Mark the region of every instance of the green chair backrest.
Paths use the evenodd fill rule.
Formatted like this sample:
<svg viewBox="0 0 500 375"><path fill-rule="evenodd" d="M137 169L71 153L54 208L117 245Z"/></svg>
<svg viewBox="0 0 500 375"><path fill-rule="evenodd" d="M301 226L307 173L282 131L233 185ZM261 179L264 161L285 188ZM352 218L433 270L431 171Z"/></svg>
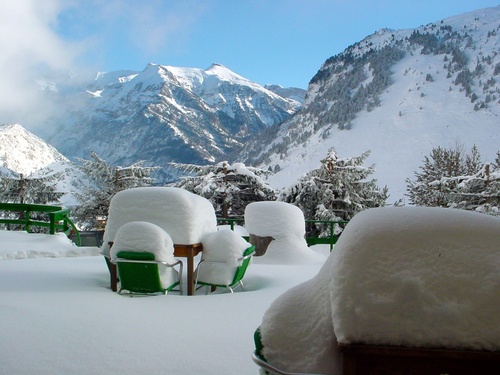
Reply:
<svg viewBox="0 0 500 375"><path fill-rule="evenodd" d="M232 286L236 284L241 280L242 280L245 274L249 264L251 260L251 257L247 257L249 258L243 260L242 264L237 268L234 278L230 286ZM254 251L255 251L255 246L253 245L249 247L244 251L243 256L244 257L250 254Z"/></svg>
<svg viewBox="0 0 500 375"><path fill-rule="evenodd" d="M118 262L117 266L121 289L137 293L148 293L165 292L165 290L162 286L160 277L158 264ZM146 252L121 251L117 253L117 258L121 258L129 260L155 260L154 253Z"/></svg>

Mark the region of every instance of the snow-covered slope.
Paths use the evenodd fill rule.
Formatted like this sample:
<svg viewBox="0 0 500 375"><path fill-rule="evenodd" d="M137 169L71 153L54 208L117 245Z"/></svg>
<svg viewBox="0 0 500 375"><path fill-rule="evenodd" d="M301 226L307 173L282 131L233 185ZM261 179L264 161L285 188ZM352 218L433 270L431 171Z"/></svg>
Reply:
<svg viewBox="0 0 500 375"><path fill-rule="evenodd" d="M43 140L27 130L19 124L7 124L5 125L0 125L0 175L10 178L19 178L19 174L36 178L42 177L56 173L61 173L62 179L58 181L57 187L59 192L64 192L65 194L61 200L62 205L73 206L76 202L72 192L78 192L84 183L84 178L76 166L54 148Z"/></svg>
<svg viewBox="0 0 500 375"><path fill-rule="evenodd" d="M298 101L282 97L218 64L214 64L207 69L187 68L150 64L141 72L123 71L100 74L94 82L80 92L74 99L81 102L81 106L69 111L55 121L56 125L46 139L65 155L71 158L77 157L88 158L92 150L108 162L115 164L131 164L140 160L146 160L148 165L164 166L167 162L210 163L242 145L248 138L267 128L290 118L301 105ZM163 177L168 177L168 169L163 169Z"/></svg>
<svg viewBox="0 0 500 375"><path fill-rule="evenodd" d="M357 156L368 150L372 151L368 163L374 163L379 186L388 186L390 195L389 204L403 197L406 190L405 178L413 178L423 159L435 147L453 148L458 142L468 151L475 143L484 161L493 161L500 146L500 53L500 6L448 18L416 29L400 30L383 29L348 48L342 53L327 60L310 83L303 109L265 139L259 139L259 143L248 147L246 164L264 167L270 166L281 170L269 180L274 187L281 188L291 184L303 174L317 167L329 148L334 147L341 157Z"/></svg>
<svg viewBox="0 0 500 375"><path fill-rule="evenodd" d="M35 171L43 168L55 162L69 162L69 160L60 153L53 147L43 140L27 130L22 126L18 124L6 124L0 126L0 165L12 171L28 175Z"/></svg>

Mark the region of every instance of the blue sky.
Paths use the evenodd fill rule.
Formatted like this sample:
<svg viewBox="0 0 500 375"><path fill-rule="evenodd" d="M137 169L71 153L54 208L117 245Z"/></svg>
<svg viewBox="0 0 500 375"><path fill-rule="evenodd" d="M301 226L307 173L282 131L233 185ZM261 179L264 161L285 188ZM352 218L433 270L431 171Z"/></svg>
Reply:
<svg viewBox="0 0 500 375"><path fill-rule="evenodd" d="M224 65L235 72L260 84L274 83L305 88L310 80L326 59L342 51L347 47L383 27L398 29L403 28L412 28L471 10L499 5L500 1L476 0L258 0L192 0L172 1L138 0L102 1L83 0L73 2L74 6L64 8L58 16L57 34L66 40L78 42L87 42L88 48L79 61L98 70L108 71L123 69L142 70L148 62L166 65L205 68L216 62Z"/></svg>
<svg viewBox="0 0 500 375"><path fill-rule="evenodd" d="M51 104L40 100L40 85L67 77L69 71L73 77L95 77L96 72L127 69L141 71L149 63L186 67L207 68L213 63L220 63L237 73L262 85L270 83L305 88L326 59L341 52L350 45L384 27L396 29L413 28L451 16L478 9L500 5L500 0L234 0L2 0L0 6L0 124L11 122L44 123L44 114L50 113Z"/></svg>

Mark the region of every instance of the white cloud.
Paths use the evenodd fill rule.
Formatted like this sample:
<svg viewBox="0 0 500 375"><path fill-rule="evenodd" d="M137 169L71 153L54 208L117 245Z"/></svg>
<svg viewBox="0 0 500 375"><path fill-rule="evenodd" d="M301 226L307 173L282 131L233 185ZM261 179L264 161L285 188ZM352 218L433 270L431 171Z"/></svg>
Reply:
<svg viewBox="0 0 500 375"><path fill-rule="evenodd" d="M47 103L42 100L40 89L37 83L41 76L48 75L56 71L68 71L72 69L74 60L82 50L77 44L65 42L54 30L57 23L57 17L62 9L62 2L57 0L17 0L0 2L0 123L17 122L34 122L42 119L48 108Z"/></svg>

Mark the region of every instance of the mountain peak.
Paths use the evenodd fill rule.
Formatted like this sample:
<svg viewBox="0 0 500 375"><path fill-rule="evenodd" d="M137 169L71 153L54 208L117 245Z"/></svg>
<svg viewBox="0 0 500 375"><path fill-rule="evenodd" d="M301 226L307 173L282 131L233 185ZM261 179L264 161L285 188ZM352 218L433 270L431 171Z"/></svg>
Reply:
<svg viewBox="0 0 500 375"><path fill-rule="evenodd" d="M21 124L6 124L0 126L0 143L2 146L2 154L0 154L0 166L7 168L14 172L21 173L28 175L35 171L39 170L57 161L69 161L63 156L57 150L35 135L27 130Z"/></svg>

